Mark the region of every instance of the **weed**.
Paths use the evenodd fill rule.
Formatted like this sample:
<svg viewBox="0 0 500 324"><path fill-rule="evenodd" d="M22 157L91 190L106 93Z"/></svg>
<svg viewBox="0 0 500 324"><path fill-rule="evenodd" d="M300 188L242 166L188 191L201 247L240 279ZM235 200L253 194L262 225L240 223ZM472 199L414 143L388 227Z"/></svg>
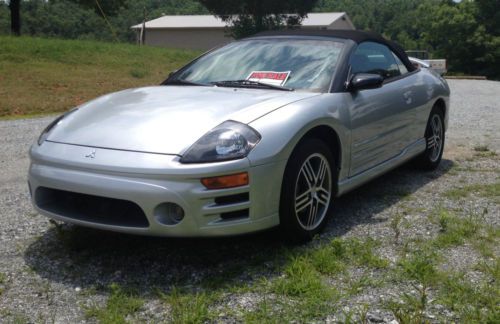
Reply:
<svg viewBox="0 0 500 324"><path fill-rule="evenodd" d="M171 308L170 313L170 321L173 323L203 323L214 319L214 315L209 311L209 306L216 301L218 295L214 293L210 294L206 292L202 292L190 293L184 292L179 289L174 287L169 294L159 293L161 299L170 305Z"/></svg>
<svg viewBox="0 0 500 324"><path fill-rule="evenodd" d="M259 303L255 309L251 311L246 311L243 316L245 323L282 323L286 314L283 314L283 310L284 306L283 301L279 300L269 300L265 294L263 300L259 302Z"/></svg>
<svg viewBox="0 0 500 324"><path fill-rule="evenodd" d="M486 158L490 158L498 156L496 155L498 154L494 151L487 151L485 152L479 152L475 153L475 156L477 157Z"/></svg>
<svg viewBox="0 0 500 324"><path fill-rule="evenodd" d="M442 208L438 208L430 217L432 221L438 224L440 228L440 233L433 242L434 246L440 248L445 248L464 244L465 240L471 239L478 235L481 228L481 222L487 210L483 210L483 214L479 215L471 212L466 218L458 217L450 212Z"/></svg>
<svg viewBox="0 0 500 324"><path fill-rule="evenodd" d="M486 152L490 151L487 145L477 145L475 146L474 147L474 151L477 152Z"/></svg>
<svg viewBox="0 0 500 324"><path fill-rule="evenodd" d="M391 219L390 226L394 233L394 240L397 245L399 242L399 238L401 233L401 229L400 226L403 219L403 214L399 213L398 213Z"/></svg>
<svg viewBox="0 0 500 324"><path fill-rule="evenodd" d="M479 263L476 267L476 269L484 273L489 275L496 283L500 282L500 259L496 258L494 262L492 263L485 262L483 261Z"/></svg>
<svg viewBox="0 0 500 324"><path fill-rule="evenodd" d="M347 289L347 295L355 295L361 292L367 287L378 287L383 285L383 280L378 279L374 279L374 278L368 275L365 274L363 275L357 279L349 281L349 285Z"/></svg>
<svg viewBox="0 0 500 324"><path fill-rule="evenodd" d="M374 268L386 268L388 265L388 261L379 257L380 256L375 255L374 250L379 244L379 242L373 239L369 238L363 241L356 239L345 240L344 242L345 248L344 246L345 252L344 257L351 261L355 264L359 266L364 266Z"/></svg>
<svg viewBox="0 0 500 324"><path fill-rule="evenodd" d="M346 265L337 253L334 247L330 246L326 246L317 249L311 252L309 256L312 264L315 269L322 274L331 275L344 272L346 268Z"/></svg>
<svg viewBox="0 0 500 324"><path fill-rule="evenodd" d="M491 284L485 282L472 285L468 282L463 273L456 273L448 276L443 280L437 298L437 302L447 306L457 314L463 323L498 323L500 318L500 311L498 307L500 302L498 281Z"/></svg>
<svg viewBox="0 0 500 324"><path fill-rule="evenodd" d="M279 298L285 300L279 304L282 314L286 314L289 320L297 319L300 321L306 321L317 318L321 318L330 312L332 303L338 299L339 295L335 289L327 285L325 280L315 268L310 260L307 256L300 255L296 256L292 256L289 261L285 266L283 276L276 279L270 286L271 292L280 296ZM282 318L281 321L287 321Z"/></svg>
<svg viewBox="0 0 500 324"><path fill-rule="evenodd" d="M0 308L0 322L4 323L21 324L29 323L31 322L27 316L25 314L14 311L4 308Z"/></svg>
<svg viewBox="0 0 500 324"><path fill-rule="evenodd" d="M500 182L496 183L481 186L479 190L479 195L484 197L491 198L496 201L500 203Z"/></svg>
<svg viewBox="0 0 500 324"><path fill-rule="evenodd" d="M437 253L427 249L422 249L414 252L400 261L398 265L401 276L406 279L409 280L411 285L417 293L417 296L408 294L404 294L405 303L409 308L409 312L400 312L399 316L413 314L411 318L422 318L424 312L427 306L428 300L428 293L429 289L437 284L440 276L436 267L437 259ZM397 310L396 305L392 305L395 311Z"/></svg>
<svg viewBox="0 0 500 324"><path fill-rule="evenodd" d="M124 289L117 284L111 284L109 288L110 290L110 295L105 306L101 308L97 307L90 307L86 309L86 316L95 318L100 322L104 324L109 323L125 323L127 316L136 313L143 305L144 301L138 297L136 293L132 291Z"/></svg>
<svg viewBox="0 0 500 324"><path fill-rule="evenodd" d="M292 259L286 267L284 273L284 277L279 278L274 284L274 292L284 295L291 296L313 295L320 294L326 294L326 292L320 275L312 265L307 258L300 256Z"/></svg>
<svg viewBox="0 0 500 324"><path fill-rule="evenodd" d="M0 297L3 294L4 290L3 284L5 283L7 279L5 274L4 274L0 272Z"/></svg>
<svg viewBox="0 0 500 324"><path fill-rule="evenodd" d="M480 196L491 199L497 202L500 202L500 183L495 183L491 184L476 184L460 188L452 189L444 193L445 197L455 200L459 200L467 197L470 193L474 193Z"/></svg>
<svg viewBox="0 0 500 324"><path fill-rule="evenodd" d="M464 198L468 196L469 194L469 189L466 185L465 187L451 189L445 192L444 195L447 198L454 200L459 200Z"/></svg>
<svg viewBox="0 0 500 324"><path fill-rule="evenodd" d="M385 307L392 312L393 315L399 323L412 324L425 324L430 322L426 321L423 317L423 313L418 311L413 305L413 298L407 295L403 295L403 301L399 302L392 300L386 303Z"/></svg>
<svg viewBox="0 0 500 324"><path fill-rule="evenodd" d="M133 69L131 70L130 71L130 75L135 78L141 79L147 76L148 72L146 70L142 69Z"/></svg>

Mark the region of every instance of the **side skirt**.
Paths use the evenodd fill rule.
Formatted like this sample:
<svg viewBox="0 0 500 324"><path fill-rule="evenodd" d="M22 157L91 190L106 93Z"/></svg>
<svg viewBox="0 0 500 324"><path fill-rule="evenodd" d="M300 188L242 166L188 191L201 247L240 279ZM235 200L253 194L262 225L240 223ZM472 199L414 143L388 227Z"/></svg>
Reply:
<svg viewBox="0 0 500 324"><path fill-rule="evenodd" d="M425 151L426 147L425 138L422 138L407 147L398 155L359 174L352 177L341 180L338 184L338 191L337 196L344 194L377 177L391 170L407 161Z"/></svg>

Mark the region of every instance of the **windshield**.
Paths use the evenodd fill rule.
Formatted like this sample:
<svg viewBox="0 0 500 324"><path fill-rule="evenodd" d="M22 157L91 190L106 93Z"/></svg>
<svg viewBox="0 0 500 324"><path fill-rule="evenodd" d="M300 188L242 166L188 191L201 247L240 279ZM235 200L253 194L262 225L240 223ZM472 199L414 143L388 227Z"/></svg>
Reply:
<svg viewBox="0 0 500 324"><path fill-rule="evenodd" d="M330 40L284 39L275 38L271 39L253 39L235 42L211 52L200 58L176 75L175 80L201 84L215 84L219 86L228 86L236 83L227 81L238 81L243 85L250 87L257 83L299 90L304 90L318 92L327 92L331 83L332 78L341 51L343 47L343 43Z"/></svg>

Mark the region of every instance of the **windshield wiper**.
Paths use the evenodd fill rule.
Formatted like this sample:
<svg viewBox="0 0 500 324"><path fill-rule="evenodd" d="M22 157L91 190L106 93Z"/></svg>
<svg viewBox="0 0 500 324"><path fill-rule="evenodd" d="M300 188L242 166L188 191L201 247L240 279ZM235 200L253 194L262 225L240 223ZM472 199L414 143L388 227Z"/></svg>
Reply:
<svg viewBox="0 0 500 324"><path fill-rule="evenodd" d="M221 81L209 82L212 84L222 87L242 87L261 88L272 89L284 91L294 91L294 89L281 86L256 81L244 80L223 80L225 81Z"/></svg>
<svg viewBox="0 0 500 324"><path fill-rule="evenodd" d="M163 85L185 85L202 86L210 86L210 84L201 83L182 79L172 79L174 80L170 80L163 83Z"/></svg>

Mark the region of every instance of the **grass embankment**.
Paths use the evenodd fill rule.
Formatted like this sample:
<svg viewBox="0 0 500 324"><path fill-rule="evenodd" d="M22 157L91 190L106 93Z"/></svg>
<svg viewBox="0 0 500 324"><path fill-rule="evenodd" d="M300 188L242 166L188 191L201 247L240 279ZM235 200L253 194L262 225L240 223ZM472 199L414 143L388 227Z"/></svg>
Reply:
<svg viewBox="0 0 500 324"><path fill-rule="evenodd" d="M82 41L0 36L0 119L12 116L37 115L65 111L77 105L103 94L126 88L158 84L165 79L169 72L178 68L200 53L193 51L138 46L127 44L118 44L88 41Z"/></svg>

